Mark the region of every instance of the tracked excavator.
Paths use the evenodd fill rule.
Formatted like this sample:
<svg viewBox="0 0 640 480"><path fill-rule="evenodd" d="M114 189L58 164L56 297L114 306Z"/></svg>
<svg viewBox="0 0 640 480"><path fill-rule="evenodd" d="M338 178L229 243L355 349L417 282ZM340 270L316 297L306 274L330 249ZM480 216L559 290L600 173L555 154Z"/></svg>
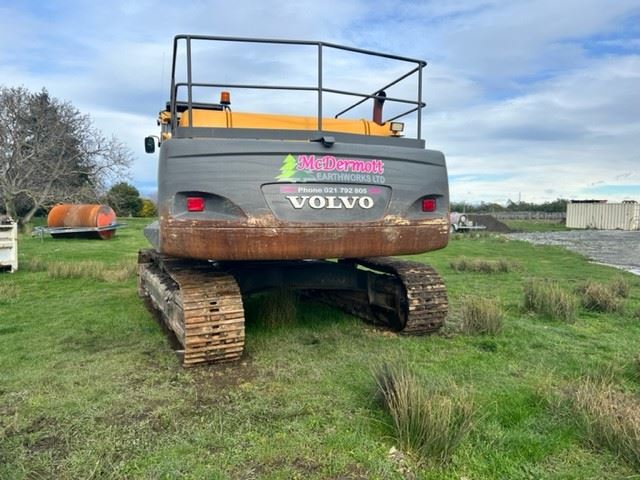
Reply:
<svg viewBox="0 0 640 480"><path fill-rule="evenodd" d="M440 276L428 264L391 257L432 251L447 246L449 231L449 197L445 158L441 152L426 149L421 135L423 61L389 54L321 42L192 35L179 35L174 38L170 99L159 115L160 135L145 138L145 150L152 154L159 145L158 197L159 219L144 230L153 248L138 252L138 292L161 317L183 346L183 366L237 360L243 353L245 335L243 297L270 289L296 289L306 297L333 305L378 326L409 335L429 334L443 327L448 307L446 289ZM220 75L226 82L211 83L195 75L194 52L219 52L232 45L236 48L270 47L311 49L315 81L306 85L244 84L227 82L228 72ZM357 92L327 86L327 55L331 52L392 62L405 73L373 91ZM241 94L249 90L301 92L313 95L314 115L239 112L231 109L230 89ZM387 95L388 90L412 79L418 84L411 98ZM344 115L373 104L372 119L350 119ZM330 116L325 116L326 109L350 98L348 106ZM414 136L403 133L405 117L415 120ZM391 118L383 119L384 104L400 108ZM207 102L220 91L219 103Z"/></svg>

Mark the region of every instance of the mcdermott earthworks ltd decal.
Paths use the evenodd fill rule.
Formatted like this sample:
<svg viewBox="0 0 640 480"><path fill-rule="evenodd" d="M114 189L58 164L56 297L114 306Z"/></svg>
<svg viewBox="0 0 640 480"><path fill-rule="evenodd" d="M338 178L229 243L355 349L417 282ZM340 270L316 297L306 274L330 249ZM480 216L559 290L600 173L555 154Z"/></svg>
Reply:
<svg viewBox="0 0 640 480"><path fill-rule="evenodd" d="M385 184L384 172L385 165L382 160L374 159L369 160L342 158L327 155L321 156L303 154L295 156L289 153L283 160L280 170L281 174L275 177L280 182L321 182L326 181L339 182Z"/></svg>

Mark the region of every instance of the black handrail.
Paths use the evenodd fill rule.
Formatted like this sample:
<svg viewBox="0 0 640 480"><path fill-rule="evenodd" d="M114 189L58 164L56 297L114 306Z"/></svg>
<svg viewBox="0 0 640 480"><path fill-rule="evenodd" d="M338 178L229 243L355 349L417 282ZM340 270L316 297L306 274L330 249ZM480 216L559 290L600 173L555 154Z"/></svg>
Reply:
<svg viewBox="0 0 640 480"><path fill-rule="evenodd" d="M373 96L377 95L379 92L383 91L410 76L422 67L418 66L406 73L400 77L384 86L378 89L367 98L364 98L336 114L334 118L338 118L341 115L347 112L361 104Z"/></svg>
<svg viewBox="0 0 640 480"><path fill-rule="evenodd" d="M414 107L387 120L392 121L417 111L417 138L421 140L421 122L422 110L426 105L422 100L422 70L426 65L426 61L401 56L324 42L297 40L273 39L194 35L178 35L174 36L170 100L170 109L172 121L172 130L174 134L177 127L176 116L176 106L179 87L187 87L187 102L189 121L189 126L193 126L193 87L261 89L299 91L314 91L318 93L317 114L317 130L322 131L323 97L323 92L349 96L362 97L358 101L336 114L335 119L368 100L379 98L380 92L417 73L418 79L417 100L413 100L394 97L385 97L385 101L404 104L414 105ZM192 76L192 41L208 41L235 42L268 44L318 46L317 61L318 59L317 86L267 85L235 84L210 83L194 82ZM412 69L371 94L328 88L323 87L323 48L329 48L417 64ZM182 39L186 42L187 66L187 82L176 83L176 61L179 43Z"/></svg>

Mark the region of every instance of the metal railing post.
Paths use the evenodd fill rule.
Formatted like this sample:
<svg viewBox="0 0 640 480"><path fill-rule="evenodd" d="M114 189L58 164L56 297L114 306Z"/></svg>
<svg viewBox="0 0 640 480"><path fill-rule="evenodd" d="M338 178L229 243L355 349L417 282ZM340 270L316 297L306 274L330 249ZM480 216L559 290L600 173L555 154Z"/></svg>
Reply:
<svg viewBox="0 0 640 480"><path fill-rule="evenodd" d="M188 94L188 99L189 121L189 127L193 129L193 119L192 96L192 75L191 52L191 37L187 35L187 72Z"/></svg>
<svg viewBox="0 0 640 480"><path fill-rule="evenodd" d="M172 69L171 83L170 102L171 126L171 133L173 136L176 132L177 127L176 110L176 64L178 45L178 36L174 40L173 50Z"/></svg>
<svg viewBox="0 0 640 480"><path fill-rule="evenodd" d="M318 131L322 131L322 125L323 107L322 103L323 99L323 77L322 73L323 71L323 60L322 56L323 52L322 47L322 43L318 43L318 114L317 125Z"/></svg>
<svg viewBox="0 0 640 480"><path fill-rule="evenodd" d="M418 105L417 132L417 136L418 140L422 140L421 139L422 109L421 107L422 103L422 75L423 65L424 64L420 63L418 73Z"/></svg>

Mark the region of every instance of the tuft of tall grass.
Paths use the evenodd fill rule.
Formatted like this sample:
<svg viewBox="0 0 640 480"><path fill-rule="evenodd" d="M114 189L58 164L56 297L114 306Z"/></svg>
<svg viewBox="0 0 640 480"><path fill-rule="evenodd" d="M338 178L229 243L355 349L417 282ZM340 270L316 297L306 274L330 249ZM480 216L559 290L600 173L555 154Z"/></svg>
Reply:
<svg viewBox="0 0 640 480"><path fill-rule="evenodd" d="M533 279L525 281L524 288L524 309L535 312L549 317L555 319L570 323L575 321L578 302L576 297L563 289L555 282L545 280Z"/></svg>
<svg viewBox="0 0 640 480"><path fill-rule="evenodd" d="M401 450L413 456L419 461L433 461L440 464L448 463L456 449L472 428L475 411L473 404L468 396L456 387L447 392L441 392L425 389L412 374L403 368L384 364L374 373L377 385L377 396L392 418L395 435Z"/></svg>
<svg viewBox="0 0 640 480"><path fill-rule="evenodd" d="M462 301L462 319L461 328L464 333L471 334L480 334L495 335L502 329L504 313L500 305L495 299L475 296L467 296Z"/></svg>
<svg viewBox="0 0 640 480"><path fill-rule="evenodd" d="M124 262L110 266L98 261L82 261L80 262L51 262L46 265L46 269L50 278L59 279L88 279L109 282L118 282L125 281L135 276L137 267L135 263L131 262Z"/></svg>
<svg viewBox="0 0 640 480"><path fill-rule="evenodd" d="M47 262L42 259L43 258L37 257L32 257L21 263L21 269L26 271L33 272L41 272L47 270Z"/></svg>
<svg viewBox="0 0 640 480"><path fill-rule="evenodd" d="M274 327L294 324L296 320L299 300L296 292L289 289L277 289L267 293L263 299L261 319L262 323L268 327Z"/></svg>
<svg viewBox="0 0 640 480"><path fill-rule="evenodd" d="M636 397L621 391L606 381L584 379L570 394L571 406L582 429L586 440L593 446L597 448L607 448L630 463L636 470L640 470L640 403Z"/></svg>
<svg viewBox="0 0 640 480"><path fill-rule="evenodd" d="M450 266L455 272L466 272L464 271L482 273L508 273L516 268L515 264L504 259L495 260L475 259L470 259L462 257L451 261Z"/></svg>
<svg viewBox="0 0 640 480"><path fill-rule="evenodd" d="M20 290L19 286L11 282L6 282L2 281L4 282L0 282L0 304L11 304L16 302L19 298Z"/></svg>
<svg viewBox="0 0 640 480"><path fill-rule="evenodd" d="M619 286L609 285L592 281L588 281L578 287L577 291L581 296L581 302L584 308L591 311L600 312L618 312L622 310L624 306L624 302L617 294Z"/></svg>
<svg viewBox="0 0 640 480"><path fill-rule="evenodd" d="M137 264L134 262L123 262L111 267L107 268L103 271L102 276L102 280L113 283L121 282L129 280L137 275Z"/></svg>
<svg viewBox="0 0 640 480"><path fill-rule="evenodd" d="M632 378L636 381L640 381L640 353L633 358L633 359L630 364L630 368L629 368Z"/></svg>
<svg viewBox="0 0 640 480"><path fill-rule="evenodd" d="M611 284L611 288L618 297L623 298L628 298L630 291L630 284L628 280L622 275L618 275L612 280Z"/></svg>

